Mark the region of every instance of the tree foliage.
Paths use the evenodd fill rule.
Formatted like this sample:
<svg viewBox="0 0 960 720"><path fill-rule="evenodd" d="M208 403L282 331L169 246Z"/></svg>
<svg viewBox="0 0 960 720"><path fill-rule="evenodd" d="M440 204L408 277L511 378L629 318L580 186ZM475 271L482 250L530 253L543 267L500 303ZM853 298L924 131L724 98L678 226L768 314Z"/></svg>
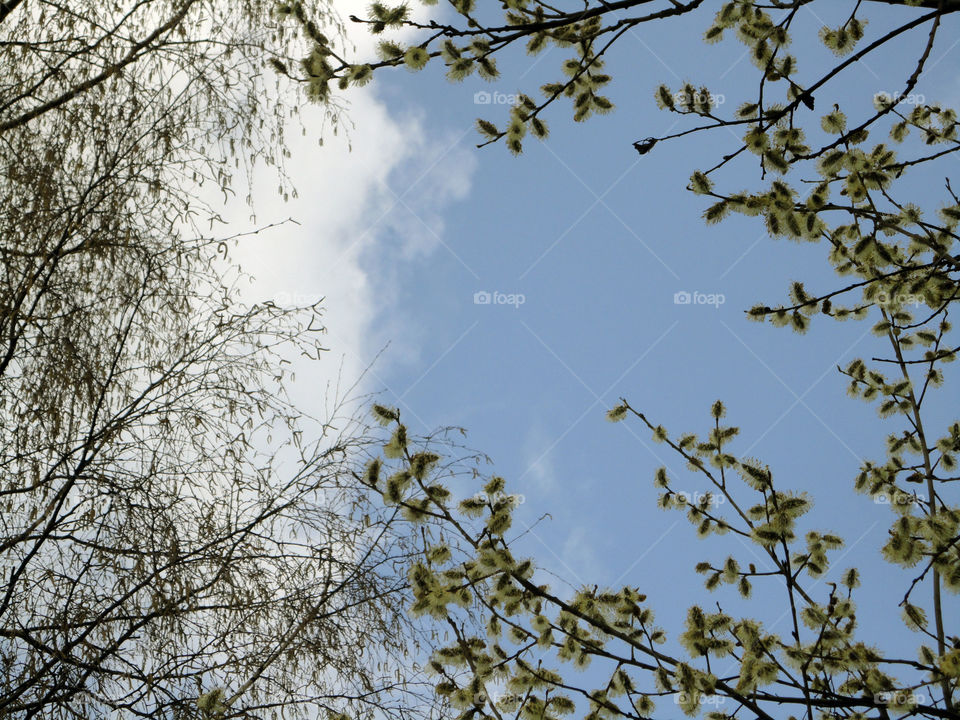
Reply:
<svg viewBox="0 0 960 720"><path fill-rule="evenodd" d="M241 276L225 260L232 238L203 234L217 219L212 192L233 193L238 175L259 159L281 167L284 125L298 104L281 101L266 63L284 64L295 49L268 2L204 0L62 3L10 0L0 4L0 606L0 716L5 718L200 717L286 717L323 714L385 717L430 712L417 683L416 648L425 638L394 599L406 585L404 568L417 551L396 511L371 500L355 477L373 437L344 398L333 395L330 415L315 421L295 407L284 392L292 356L320 357L320 309L242 304L237 291ZM310 10L317 23L335 26L322 5Z"/></svg>
<svg viewBox="0 0 960 720"><path fill-rule="evenodd" d="M489 477L478 493L459 500L446 476L429 471L443 457L408 448L399 415L394 413L395 434L385 450L389 461L372 460L364 476L365 483L416 521L453 531L452 536L426 547L425 560L410 569L412 615L427 615L452 628L454 641L432 655L437 691L466 717L561 717L584 707L586 718L649 718L663 713L663 701L675 703L688 715L706 714L713 720L724 720L745 712L758 718L798 717L887 718L889 713L934 718L955 718L960 647L953 622L940 609L939 590L960 591L960 511L946 496L951 478L941 469L958 450L958 423L924 453L921 430L890 436L914 445L915 455L929 455L933 470L924 477L921 462L904 463L902 450L892 449L881 480L869 463L855 480L858 490L875 496L888 491L895 517L882 550L887 561L910 572L902 594L892 593L907 627L918 634L917 658L902 657L885 650L882 628L861 628L856 617L860 575L856 567L832 568L832 556L845 545L841 535L820 531L797 532L798 520L812 509L809 496L777 485L771 468L754 458L736 456L734 446L739 429L724 422L725 408L719 400L710 407L711 424L705 435L672 435L624 401L608 413L611 421L637 421L685 461L687 470L704 490L689 491L690 478L672 478L662 466L654 474L660 508L684 513L700 538L733 533L743 540L747 552L697 563L707 589L722 598L728 585L748 603L758 593L767 605L778 593L792 628L780 635L753 617L697 605L690 606L684 627L672 637L659 625L641 587L583 588L567 597L534 580L535 560L515 557L508 538L517 501L500 476ZM584 669L596 660L605 679L594 686L584 685L571 670ZM935 487L933 504L916 491L902 489L904 480ZM924 610L923 589L934 594L932 617ZM485 632L470 632L477 615L485 620ZM771 569L755 567L757 555L768 560ZM819 582L833 569L838 582Z"/></svg>
<svg viewBox="0 0 960 720"><path fill-rule="evenodd" d="M546 135L543 117L559 98L571 98L575 121L610 109L603 55L629 29L689 13L703 13L708 44L732 37L749 51L756 73L756 92L724 116L706 86L658 87L654 100L666 112L687 116L694 125L671 136L639 139L634 147L643 156L684 135L734 128L743 140L711 165L693 173L688 189L710 201L703 218L712 225L735 213L762 219L771 236L822 245L825 260L841 280L816 292L795 281L783 303L759 303L747 315L803 334L814 320L867 321L890 348L884 357L855 360L840 371L850 380L850 394L873 404L890 425L885 457L864 463L852 483L864 496L889 498L893 516L882 552L904 583L881 600L894 602L917 639L916 657L898 655L879 630L858 624L858 570L841 567L837 583L820 583L844 539L833 532L798 532L798 520L811 510L811 498L782 485L768 464L736 454L737 427L726 424L722 402L712 405L710 425L700 434L671 434L625 400L608 414L609 420L639 423L684 460L690 477L672 478L663 467L654 472L662 509L685 512L700 537L735 533L774 568L759 571L749 557L710 558L694 568L720 598L729 585L748 603L758 592L778 598L792 625L780 635L759 619L701 605L691 606L684 627L671 636L656 624L641 588L584 588L567 598L534 581L534 560L515 557L507 537L514 505L503 478L489 478L478 495L447 486L439 475L422 472L397 414L384 414L397 430L384 463L371 465L366 482L413 517L454 531L460 549L437 543L412 573L412 613L429 615L450 626L456 639L433 658L437 692L462 711L461 717L555 718L585 707L587 719L660 717L663 699L673 699L688 715L706 714L713 720L737 717L882 718L892 715L956 719L960 664L960 633L940 594L960 591L960 507L956 493L960 422L933 428L925 410L959 348L948 317L958 294L960 202L948 179L939 197L907 182L919 166L950 172L960 146L956 110L934 102L901 103L919 84L946 22L954 22L960 5L950 0L884 1L909 7L892 29L871 36L867 20L882 0L853 3L841 26L821 28L818 37L793 38L796 14L813 0L731 0L709 10L703 2L590 2L565 10L537 0L509 0L500 13L470 1L453 0L454 20L413 21L406 7L374 4L364 22L377 35L401 28L418 32L410 47L384 39L380 61L357 65L331 55L322 78L346 86L358 66L368 72L402 64L413 46L445 65L449 79L497 76L496 58L523 42L534 55L551 44L566 51L559 80L542 86L543 101L522 94L504 129L487 119L477 122L481 134L519 154L525 134ZM878 93L871 108L831 98L832 82L860 59L887 51L902 38L919 38L895 93ZM724 169L736 162L754 163L758 186L742 191L724 190ZM819 45L835 57L828 70L810 77L803 62ZM592 687L567 670L600 663L605 680ZM486 620L486 633L474 634L460 622L476 613ZM712 711L707 699L729 701ZM686 492L692 481L703 491Z"/></svg>

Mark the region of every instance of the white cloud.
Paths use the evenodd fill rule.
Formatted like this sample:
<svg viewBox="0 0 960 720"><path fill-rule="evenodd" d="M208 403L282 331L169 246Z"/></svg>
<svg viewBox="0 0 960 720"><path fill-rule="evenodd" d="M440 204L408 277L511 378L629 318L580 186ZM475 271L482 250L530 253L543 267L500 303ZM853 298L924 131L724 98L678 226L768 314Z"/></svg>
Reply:
<svg viewBox="0 0 960 720"><path fill-rule="evenodd" d="M347 137L324 132L324 147L317 147L323 118L319 108L305 108L300 117L308 133L302 136L298 125L287 134L291 153L285 167L300 196L285 203L276 195L276 179L267 168L256 177L254 199L258 225L291 218L299 222L243 239L233 258L256 279L245 295L250 300L324 298L324 323L328 330L327 347L331 349L323 368L309 368L314 381L335 377L341 356L345 355L344 376L349 381L356 379L385 344L405 334L395 318L387 318L406 269L435 252L445 240L444 209L468 194L475 161L467 136L426 127L422 113L413 108L391 113L378 94L378 83L389 82L389 70L365 88L348 90L346 116L352 126ZM363 2L336 2L343 17L364 12ZM361 57L373 51L366 33L351 33ZM233 207L233 228L243 227L250 212L247 208ZM379 373L391 361L390 350L374 370ZM379 390L383 386L374 379L362 386L364 390Z"/></svg>

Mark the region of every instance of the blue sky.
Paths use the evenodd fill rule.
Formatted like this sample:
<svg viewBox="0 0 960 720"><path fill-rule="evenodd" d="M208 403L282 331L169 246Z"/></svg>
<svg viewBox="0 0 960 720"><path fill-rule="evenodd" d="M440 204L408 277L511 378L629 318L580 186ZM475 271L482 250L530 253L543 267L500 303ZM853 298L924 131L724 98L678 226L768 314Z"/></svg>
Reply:
<svg viewBox="0 0 960 720"><path fill-rule="evenodd" d="M709 404L723 398L730 422L742 428L735 450L770 464L781 487L809 491L816 503L803 528L838 531L849 543L835 571L857 564L867 574L860 596L861 623L869 632L893 623L889 643L910 641L885 590L909 580L880 561L879 550L893 513L852 491L853 479L863 458L883 460L883 434L900 427L878 421L874 407L848 397L836 365L886 351L864 323L817 321L806 337L746 320L744 311L757 302L779 303L792 279L804 280L811 291L837 287L822 247L769 239L760 220L735 217L710 228L700 218L707 202L683 189L693 170L708 167L737 142L726 129L660 145L642 158L630 146L634 140L690 126L654 106L653 89L662 81L677 89L682 79L707 84L730 108L751 97L757 73L733 39L709 47L700 42L710 16L700 14L628 33L608 55L614 113L574 125L567 104L557 104L547 117L552 134L546 143L527 138L524 156L514 159L501 144L476 150L475 117L503 121L507 107L474 103L476 92L530 93L557 76L564 53L554 48L535 62L519 55L500 58L501 79L490 85L476 78L452 86L435 60L419 75L390 71L353 98L353 154L345 154L332 143L303 157L301 224L289 264L256 261L274 291L325 295L331 308L330 363L346 355L351 373L361 370L384 348L363 386L399 408L415 432L452 424L466 427L470 445L490 455L511 490L526 496L518 514L518 545L556 575L555 585L637 585L647 592L663 626L676 629L689 602L735 602L729 592L709 596L691 567L700 559L720 561L731 553L748 563L751 553L735 539L701 543L682 515L656 510L652 472L666 464L682 489L706 489L637 423L609 424L603 415L622 396L672 432L707 433ZM812 130L835 101L853 118L869 110L874 93L901 89L926 36L917 32L855 67L817 96L817 111L802 118ZM918 93L957 106L960 25L955 18L944 26ZM818 28L848 15L853 3L817 3L799 16L793 47L808 78L834 59L814 38ZM930 172L916 172L899 187L929 209L944 199L943 177L958 170L954 155ZM717 178L722 188L758 187L757 163L750 156ZM930 412L937 432L953 420L958 392L948 379ZM774 620L779 613L777 588L758 585L751 613ZM868 41L905 12L868 2ZM723 294L720 306L674 304L680 291ZM523 295L523 304L475 304L475 292Z"/></svg>

